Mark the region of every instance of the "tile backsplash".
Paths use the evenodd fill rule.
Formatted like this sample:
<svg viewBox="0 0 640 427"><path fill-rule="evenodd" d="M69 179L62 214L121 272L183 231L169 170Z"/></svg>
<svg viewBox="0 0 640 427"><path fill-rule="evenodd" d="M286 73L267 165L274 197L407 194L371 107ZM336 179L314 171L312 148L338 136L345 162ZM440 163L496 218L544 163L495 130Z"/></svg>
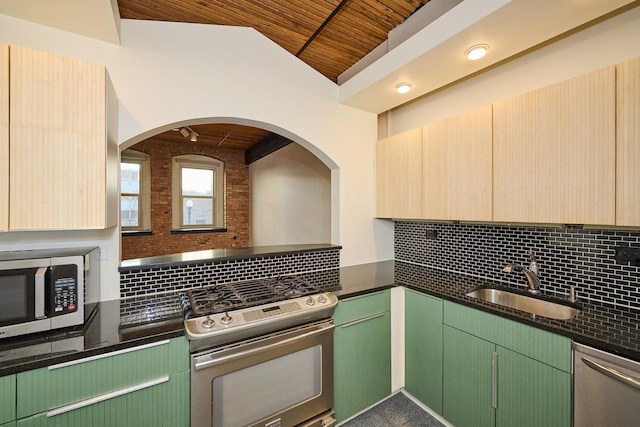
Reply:
<svg viewBox="0 0 640 427"><path fill-rule="evenodd" d="M569 226L565 228L484 224L435 223L400 221L395 223L394 251L396 260L473 275L503 282L508 285L526 285L526 278L520 273L502 273L502 267L511 261L528 267L530 251L534 251L540 270L541 288L544 292L557 294L562 297L566 297L571 286L575 286L580 299L586 299L628 307L640 310L640 267L615 263L615 248L621 246L640 247L640 231L589 229Z"/></svg>
<svg viewBox="0 0 640 427"><path fill-rule="evenodd" d="M203 261L183 264L142 268L120 273L120 298L125 298L174 292L221 283L227 283L279 276L314 272L320 270L337 269L339 265L340 253L339 249L309 251L272 255L264 255L247 258L216 261Z"/></svg>

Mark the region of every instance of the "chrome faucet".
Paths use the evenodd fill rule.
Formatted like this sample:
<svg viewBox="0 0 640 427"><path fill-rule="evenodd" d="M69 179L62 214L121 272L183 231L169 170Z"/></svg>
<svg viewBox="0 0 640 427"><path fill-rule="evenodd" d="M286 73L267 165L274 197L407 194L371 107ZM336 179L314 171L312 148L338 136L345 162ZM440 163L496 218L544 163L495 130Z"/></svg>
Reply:
<svg viewBox="0 0 640 427"><path fill-rule="evenodd" d="M526 277L528 281L529 288L528 289L529 292L535 294L539 294L540 280L537 273L531 269L522 266L514 263L510 263L503 268L503 272L522 272Z"/></svg>

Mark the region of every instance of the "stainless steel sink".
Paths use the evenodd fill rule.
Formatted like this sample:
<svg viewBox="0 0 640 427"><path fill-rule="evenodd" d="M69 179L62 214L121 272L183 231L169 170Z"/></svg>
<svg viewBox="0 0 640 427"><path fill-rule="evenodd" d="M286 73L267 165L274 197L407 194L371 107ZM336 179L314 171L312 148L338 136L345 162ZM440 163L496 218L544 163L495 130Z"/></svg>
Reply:
<svg viewBox="0 0 640 427"><path fill-rule="evenodd" d="M567 320L573 318L580 313L580 309L568 304L557 303L536 297L494 288L479 288L466 293L467 296L485 301L519 310L544 317L561 320Z"/></svg>

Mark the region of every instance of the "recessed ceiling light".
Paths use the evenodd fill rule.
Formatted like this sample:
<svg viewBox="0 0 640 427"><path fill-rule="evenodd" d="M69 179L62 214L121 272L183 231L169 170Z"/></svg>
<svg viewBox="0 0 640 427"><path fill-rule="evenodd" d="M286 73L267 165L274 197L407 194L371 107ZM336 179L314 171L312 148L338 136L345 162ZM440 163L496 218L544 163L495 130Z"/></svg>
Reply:
<svg viewBox="0 0 640 427"><path fill-rule="evenodd" d="M397 93L402 94L408 93L411 89L411 83L407 82L403 82L395 85L395 90L396 88Z"/></svg>
<svg viewBox="0 0 640 427"><path fill-rule="evenodd" d="M470 60L477 60L485 56L488 50L489 46L486 44L478 44L468 48L465 52L465 56Z"/></svg>

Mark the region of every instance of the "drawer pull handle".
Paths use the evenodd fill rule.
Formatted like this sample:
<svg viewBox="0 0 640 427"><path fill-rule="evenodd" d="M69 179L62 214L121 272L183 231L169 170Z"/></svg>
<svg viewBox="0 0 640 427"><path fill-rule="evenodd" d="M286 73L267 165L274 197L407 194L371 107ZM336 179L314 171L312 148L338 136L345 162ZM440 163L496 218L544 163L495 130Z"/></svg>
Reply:
<svg viewBox="0 0 640 427"><path fill-rule="evenodd" d="M383 317L386 313L387 312L383 312L377 314L360 319L350 322L344 324L339 326L341 328L347 328L376 318Z"/></svg>
<svg viewBox="0 0 640 427"><path fill-rule="evenodd" d="M47 370L53 370L75 365L91 361L97 360L131 352L163 345L169 344L171 340L165 340L161 341L155 342L149 344L118 350L112 352L108 352L98 355L71 361L49 366Z"/></svg>
<svg viewBox="0 0 640 427"><path fill-rule="evenodd" d="M631 376L627 375L612 368L607 367L589 359L583 358L581 359L586 365L595 370L618 381L622 382L628 385L637 389L640 389L640 381L639 381Z"/></svg>
<svg viewBox="0 0 640 427"><path fill-rule="evenodd" d="M165 376L148 382L122 389L107 393L88 399L81 401L52 410L46 413L47 418L59 415L104 401L117 397L128 394L169 381L169 376Z"/></svg>
<svg viewBox="0 0 640 427"><path fill-rule="evenodd" d="M497 395L498 391L497 389L498 385L497 383L498 355L495 351L492 354L492 407L497 410L497 400L498 396Z"/></svg>

